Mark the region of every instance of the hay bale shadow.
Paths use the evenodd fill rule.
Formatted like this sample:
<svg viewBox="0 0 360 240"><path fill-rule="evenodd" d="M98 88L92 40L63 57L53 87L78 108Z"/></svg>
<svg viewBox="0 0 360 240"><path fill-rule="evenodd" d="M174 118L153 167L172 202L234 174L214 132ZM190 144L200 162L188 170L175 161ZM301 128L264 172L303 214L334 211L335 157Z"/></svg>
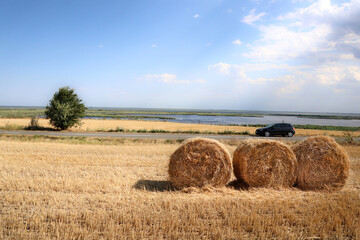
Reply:
<svg viewBox="0 0 360 240"><path fill-rule="evenodd" d="M236 180L232 181L229 183L228 183L227 187L232 188L238 190L249 190L250 187L249 186L247 183L240 179L241 180Z"/></svg>
<svg viewBox="0 0 360 240"><path fill-rule="evenodd" d="M170 181L164 181L146 180L138 180L133 187L134 188L138 190L145 190L153 192L157 192L174 191L175 189L172 185Z"/></svg>

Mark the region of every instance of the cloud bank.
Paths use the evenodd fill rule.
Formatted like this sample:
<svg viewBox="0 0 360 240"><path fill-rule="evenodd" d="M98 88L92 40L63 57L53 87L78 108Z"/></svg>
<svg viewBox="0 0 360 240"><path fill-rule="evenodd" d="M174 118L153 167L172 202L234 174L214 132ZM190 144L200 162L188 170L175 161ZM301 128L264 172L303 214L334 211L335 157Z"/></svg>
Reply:
<svg viewBox="0 0 360 240"><path fill-rule="evenodd" d="M260 19L265 16L264 12L256 14L255 9L251 10L250 14L243 18L242 22L249 24L259 31L259 38L247 46L249 50L242 55L248 60L248 64L237 64L222 62L209 65L208 70L219 74L236 86L239 92L244 94L250 92L254 95L262 94L261 98L278 105L292 104L296 109L300 105L311 107L318 104L318 111L325 111L341 104L347 109L354 109L349 104L354 104L360 100L360 0L355 0L339 4L333 4L328 0L321 0L311 3L307 8L299 8L277 17L269 24L258 24Z"/></svg>

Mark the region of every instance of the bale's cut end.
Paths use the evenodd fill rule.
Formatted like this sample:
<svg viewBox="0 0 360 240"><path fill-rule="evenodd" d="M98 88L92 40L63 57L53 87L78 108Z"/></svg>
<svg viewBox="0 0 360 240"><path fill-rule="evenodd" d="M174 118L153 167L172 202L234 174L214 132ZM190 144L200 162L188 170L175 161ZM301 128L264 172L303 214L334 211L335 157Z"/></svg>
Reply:
<svg viewBox="0 0 360 240"><path fill-rule="evenodd" d="M238 180L241 180L245 182L251 187L268 187L277 188L294 186L296 180L297 164L296 157L290 148L281 142L271 140L267 140L247 139L249 140L242 141L235 151L233 157L233 163L234 173Z"/></svg>
<svg viewBox="0 0 360 240"><path fill-rule="evenodd" d="M345 185L349 172L349 159L347 154L341 146L335 142L333 138L326 136L317 136L313 137L310 137L292 147L298 161L298 165L297 186L304 190L333 190L340 189Z"/></svg>
<svg viewBox="0 0 360 240"><path fill-rule="evenodd" d="M216 187L225 186L230 181L232 170L231 159L230 155L225 146L215 140L203 138L193 138L187 140L174 152L170 158L169 167L169 176L173 186L179 189L187 187L196 187L211 186Z"/></svg>

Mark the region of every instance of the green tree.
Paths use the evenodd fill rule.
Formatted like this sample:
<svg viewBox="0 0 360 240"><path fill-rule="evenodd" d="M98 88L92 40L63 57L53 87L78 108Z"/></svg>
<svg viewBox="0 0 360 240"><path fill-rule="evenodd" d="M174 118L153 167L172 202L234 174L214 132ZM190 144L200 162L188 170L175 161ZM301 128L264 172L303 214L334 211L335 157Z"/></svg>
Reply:
<svg viewBox="0 0 360 240"><path fill-rule="evenodd" d="M50 119L50 124L59 129L64 130L70 127L80 125L80 118L84 118L86 108L82 101L77 95L74 90L69 87L63 87L58 89L59 91L55 93L53 97L50 101L48 106L46 106L45 115L46 119Z"/></svg>

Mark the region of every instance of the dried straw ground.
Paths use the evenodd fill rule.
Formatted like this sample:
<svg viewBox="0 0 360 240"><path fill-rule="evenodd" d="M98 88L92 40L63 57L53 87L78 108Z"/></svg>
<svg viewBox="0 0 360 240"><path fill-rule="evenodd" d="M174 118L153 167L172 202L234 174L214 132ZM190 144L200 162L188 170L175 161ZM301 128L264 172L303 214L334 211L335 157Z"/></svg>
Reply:
<svg viewBox="0 0 360 240"><path fill-rule="evenodd" d="M83 119L83 125L79 127L70 129L69 131L96 131L100 130L104 131L113 130L117 128L141 130L142 129L150 130L154 129L156 130L179 131L209 131L214 132L231 131L235 131L239 132L248 131L252 134L255 134L256 127L230 126L204 125L206 124L188 124L182 123L147 121L127 120L123 120ZM302 129L296 129L296 135L304 135L308 136L319 135L327 134L333 136L343 136L345 132L341 131L326 131L322 130ZM31 119L8 119L2 118L0 121L0 127L11 126L20 126L25 127L29 125ZM43 119L39 119L40 125L44 127L51 127L48 122L48 120ZM350 133L355 137L360 137L360 131Z"/></svg>
<svg viewBox="0 0 360 240"><path fill-rule="evenodd" d="M324 192L303 191L296 189L273 190L269 189L234 189L229 187L217 189L208 189L185 192L172 190L169 186L167 170L170 156L178 148L179 144L127 141L110 145L62 143L38 139L34 142L0 138L0 239L138 239L262 239L304 239L308 238L337 239L359 239L360 235L360 147L350 146L345 148L350 156L351 167L349 180L341 191L328 193ZM236 149L226 145L231 154Z"/></svg>
<svg viewBox="0 0 360 240"><path fill-rule="evenodd" d="M292 187L295 183L297 175L297 160L292 150L284 144L278 141L253 139L249 139L241 142L235 151L233 157L233 161L234 173L238 180L242 180L252 187L271 187L275 188L282 187Z"/></svg>
<svg viewBox="0 0 360 240"><path fill-rule="evenodd" d="M187 140L171 155L169 165L169 175L171 183L178 189L189 187L202 187L206 186L223 187L229 182L232 175L232 164L230 155L225 146L216 140L203 138L193 138Z"/></svg>
<svg viewBox="0 0 360 240"><path fill-rule="evenodd" d="M349 161L348 156L344 149L334 141L334 139L327 136L317 136L308 138L292 147L297 158L299 166L298 168L297 185L302 189L306 190L327 189L331 189L335 190L343 187L348 177L349 171Z"/></svg>

